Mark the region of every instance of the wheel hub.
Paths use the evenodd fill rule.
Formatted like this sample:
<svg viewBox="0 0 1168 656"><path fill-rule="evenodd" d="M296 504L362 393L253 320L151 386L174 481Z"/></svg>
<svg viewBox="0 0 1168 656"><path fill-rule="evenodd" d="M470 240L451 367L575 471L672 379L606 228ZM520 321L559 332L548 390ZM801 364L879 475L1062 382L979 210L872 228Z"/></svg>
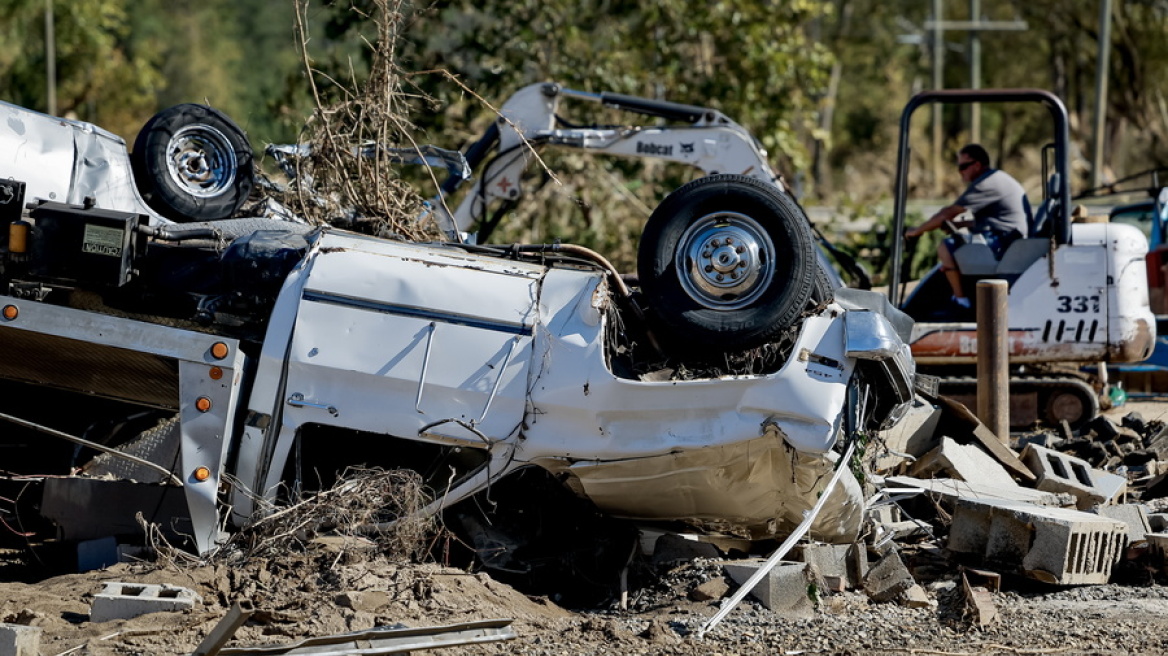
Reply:
<svg viewBox="0 0 1168 656"><path fill-rule="evenodd" d="M176 131L170 140L167 150L167 167L171 178L189 194L199 197L215 197L230 189L235 180L236 162L235 152L226 136L214 127L203 125L192 125Z"/></svg>
<svg viewBox="0 0 1168 656"><path fill-rule="evenodd" d="M739 213L721 212L705 216L692 224L682 236L677 253L676 262L683 289L696 302L709 309L729 310L745 307L757 299L771 283L774 276L773 245L766 231L751 217Z"/></svg>

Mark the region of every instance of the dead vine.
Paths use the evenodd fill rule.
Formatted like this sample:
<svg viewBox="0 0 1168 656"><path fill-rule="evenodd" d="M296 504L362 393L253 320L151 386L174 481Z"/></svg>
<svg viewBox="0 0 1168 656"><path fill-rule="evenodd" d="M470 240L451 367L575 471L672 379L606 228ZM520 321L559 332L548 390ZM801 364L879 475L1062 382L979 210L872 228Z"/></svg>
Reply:
<svg viewBox="0 0 1168 656"><path fill-rule="evenodd" d="M376 30L376 41L370 44L371 60L368 76L359 82L353 71L347 84L330 77L315 67L309 49L308 0L297 0L295 27L315 109L303 128L300 143L307 147L294 158L295 175L287 186L267 185L268 193L293 213L315 224L329 224L382 236L397 236L413 240L431 240L441 237L433 222L421 220L423 204L417 193L398 173L400 162L389 150L402 147L419 149L410 134L416 130L409 119L410 101L418 98L403 91L402 74L395 62L399 32L403 25L403 0L373 0L369 18ZM329 84L341 100L329 104L321 84Z"/></svg>

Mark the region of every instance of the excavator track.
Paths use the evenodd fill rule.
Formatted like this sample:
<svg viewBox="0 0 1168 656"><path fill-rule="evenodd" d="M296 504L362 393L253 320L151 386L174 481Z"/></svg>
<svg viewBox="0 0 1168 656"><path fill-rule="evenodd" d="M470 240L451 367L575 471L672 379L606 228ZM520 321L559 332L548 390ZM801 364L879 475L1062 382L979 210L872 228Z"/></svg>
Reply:
<svg viewBox="0 0 1168 656"><path fill-rule="evenodd" d="M1011 416L1011 429L1032 428L1036 423L1048 426L1057 426L1065 419L1072 428L1080 428L1100 413L1099 395L1088 381L1074 376L1051 376L1017 375L1010 378ZM939 393L963 402L972 410L976 410L977 379L970 377L941 377L939 381Z"/></svg>

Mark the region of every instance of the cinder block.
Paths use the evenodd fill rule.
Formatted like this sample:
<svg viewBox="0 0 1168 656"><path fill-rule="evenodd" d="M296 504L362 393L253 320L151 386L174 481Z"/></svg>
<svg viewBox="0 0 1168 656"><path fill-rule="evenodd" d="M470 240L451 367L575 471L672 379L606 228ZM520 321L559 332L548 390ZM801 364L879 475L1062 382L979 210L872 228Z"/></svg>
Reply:
<svg viewBox="0 0 1168 656"><path fill-rule="evenodd" d="M873 601L880 602L886 602L895 599L914 586L916 582L896 551L890 551L872 566L864 582L864 590Z"/></svg>
<svg viewBox="0 0 1168 656"><path fill-rule="evenodd" d="M42 628L14 624L0 623L0 656L40 656L40 641Z"/></svg>
<svg viewBox="0 0 1168 656"><path fill-rule="evenodd" d="M1168 513L1151 513L1147 515L1150 532L1155 533L1160 533L1168 531Z"/></svg>
<svg viewBox="0 0 1168 656"><path fill-rule="evenodd" d="M947 547L953 552L980 554L990 566L1016 572L1044 582L1066 585L1106 583L1127 542L1127 526L1124 522L1097 515L1064 508L1050 508L1005 501L962 499L957 502Z"/></svg>
<svg viewBox="0 0 1168 656"><path fill-rule="evenodd" d="M1159 568L1162 573L1168 572L1168 533L1150 533L1145 536L1148 543L1148 552L1152 565Z"/></svg>
<svg viewBox="0 0 1168 656"><path fill-rule="evenodd" d="M1089 509L1096 505L1111 503L1126 491L1126 479L1093 468L1084 460L1032 444L1022 451L1021 458L1037 477L1036 489L1052 492L1066 492L1076 496L1078 508L1082 510Z"/></svg>
<svg viewBox="0 0 1168 656"><path fill-rule="evenodd" d="M824 578L837 578L843 580L850 589L860 585L868 570L868 566L866 548L861 544L846 544L842 545L824 544L809 544L803 546L801 550L803 562L813 567L816 574Z"/></svg>
<svg viewBox="0 0 1168 656"><path fill-rule="evenodd" d="M1147 534L1152 532L1145 506L1138 504L1120 504L1116 505L1106 505L1095 508L1095 514L1125 522L1128 527L1128 536L1131 543L1145 540Z"/></svg>
<svg viewBox="0 0 1168 656"><path fill-rule="evenodd" d="M755 586L750 595L770 610L783 617L792 619L812 617L814 613L814 606L809 593L809 587L812 580L806 564L802 563L780 562ZM751 559L724 564L724 569L727 575L739 585L743 585L766 561L761 559Z"/></svg>
<svg viewBox="0 0 1168 656"><path fill-rule="evenodd" d="M102 622L118 619L129 619L149 613L182 611L192 609L199 598L195 592L187 588L165 584L161 585L114 582L106 582L102 592L96 595L91 606L90 622Z"/></svg>
<svg viewBox="0 0 1168 656"><path fill-rule="evenodd" d="M1076 497L1064 492L1046 492L1019 486L1011 488L1002 488L984 484L977 481L959 481L951 479L921 479L903 476L885 478L885 487L907 487L925 490L941 499L951 506L960 498L1008 500L1044 506L1056 506L1073 505L1076 501Z"/></svg>
<svg viewBox="0 0 1168 656"><path fill-rule="evenodd" d="M941 472L949 478L964 481L976 481L983 484L1010 489L1019 487L1014 480L999 463L975 444L963 445L948 437L943 437L939 447L922 457L909 471L910 475L920 478L931 478Z"/></svg>

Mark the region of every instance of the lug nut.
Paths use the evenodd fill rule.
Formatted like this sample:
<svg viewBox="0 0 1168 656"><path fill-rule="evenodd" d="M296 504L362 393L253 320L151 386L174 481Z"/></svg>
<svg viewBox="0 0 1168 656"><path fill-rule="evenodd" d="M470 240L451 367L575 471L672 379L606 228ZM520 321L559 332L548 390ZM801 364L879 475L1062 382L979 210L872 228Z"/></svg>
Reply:
<svg viewBox="0 0 1168 656"><path fill-rule="evenodd" d="M715 271L713 266L708 264L704 267L704 271L708 273Z"/></svg>
<svg viewBox="0 0 1168 656"><path fill-rule="evenodd" d="M745 246L740 245L736 247L736 252L742 254L740 253L744 253L746 249Z"/></svg>
<svg viewBox="0 0 1168 656"><path fill-rule="evenodd" d="M731 271L730 274L729 274L732 280L736 280L738 279L738 275L736 271Z"/></svg>
<svg viewBox="0 0 1168 656"><path fill-rule="evenodd" d="M705 250L707 251L703 251L702 256L703 258L708 259L712 257L713 251L711 250Z"/></svg>
<svg viewBox="0 0 1168 656"><path fill-rule="evenodd" d="M747 262L745 261L740 261L738 264L738 268L746 268L747 264Z"/></svg>
<svg viewBox="0 0 1168 656"><path fill-rule="evenodd" d="M720 282L724 281L724 277L722 274L718 274L716 277L716 279L719 283Z"/></svg>

